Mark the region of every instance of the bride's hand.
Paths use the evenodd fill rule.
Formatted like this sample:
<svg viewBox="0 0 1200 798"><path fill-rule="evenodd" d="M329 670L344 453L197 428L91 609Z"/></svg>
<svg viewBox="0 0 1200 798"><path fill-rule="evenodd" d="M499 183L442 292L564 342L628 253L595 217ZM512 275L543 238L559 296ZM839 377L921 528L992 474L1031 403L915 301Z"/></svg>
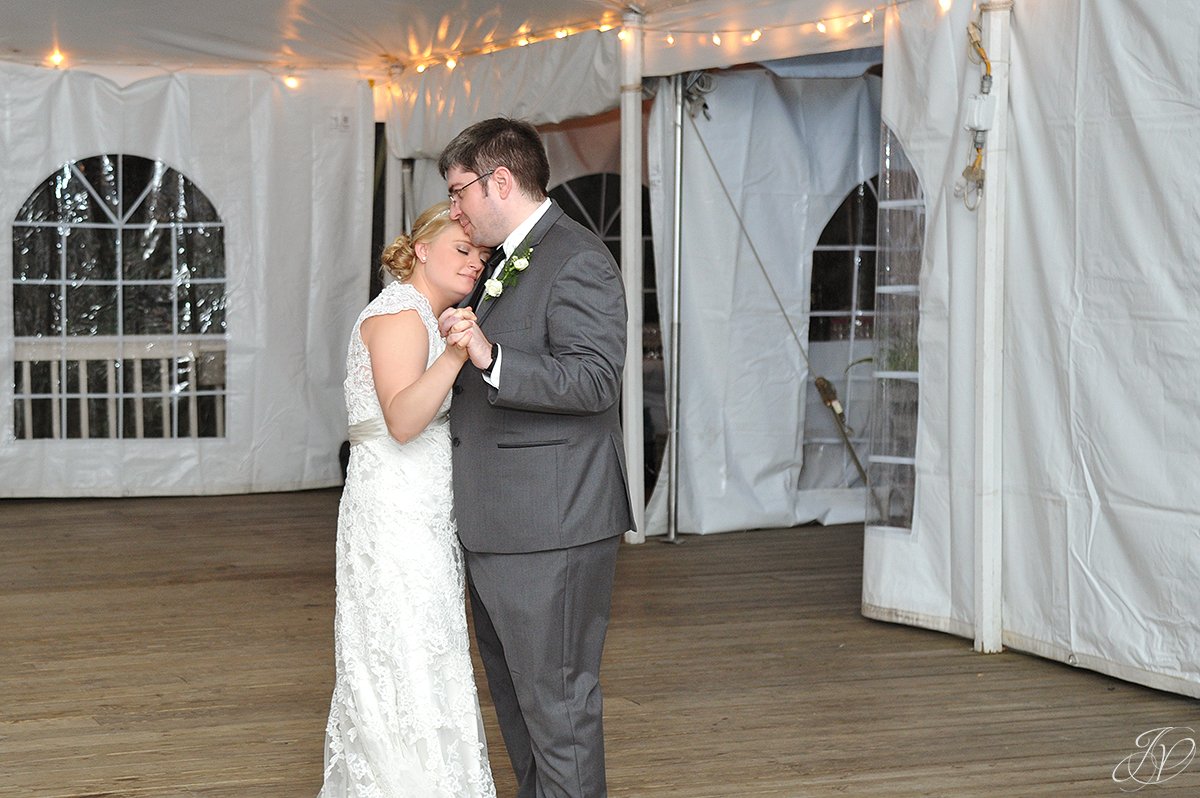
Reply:
<svg viewBox="0 0 1200 798"><path fill-rule="evenodd" d="M470 307L460 308L452 307L446 309L439 317L438 321L439 325L439 330L443 338L448 338L452 329L462 322L467 321L473 322L476 321L476 315Z"/></svg>
<svg viewBox="0 0 1200 798"><path fill-rule="evenodd" d="M446 340L447 344L446 352L460 362L465 362L469 354L469 347L477 329L474 320L463 320L457 322L447 330Z"/></svg>

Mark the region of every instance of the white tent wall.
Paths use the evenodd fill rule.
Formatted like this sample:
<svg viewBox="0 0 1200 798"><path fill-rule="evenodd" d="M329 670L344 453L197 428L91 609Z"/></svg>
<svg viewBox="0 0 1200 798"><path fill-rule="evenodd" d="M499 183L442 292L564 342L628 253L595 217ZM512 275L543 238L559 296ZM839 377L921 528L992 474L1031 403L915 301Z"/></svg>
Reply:
<svg viewBox="0 0 1200 798"><path fill-rule="evenodd" d="M300 87L288 90L278 78L260 70L182 71L144 79L122 87L93 71L45 69L0 63L0 173L0 330L0 419L0 496L36 496L201 494L306 489L341 484L338 449L346 434L342 389L346 340L355 317L367 298L373 120L370 87L355 74L330 71L299 73ZM227 406L224 438L14 440L12 222L27 197L64 163L104 153L136 155L161 161L184 174L212 201L225 227Z"/></svg>
<svg viewBox="0 0 1200 798"><path fill-rule="evenodd" d="M1158 688L1200 697L1200 537L1194 476L1200 468L1200 410L1189 386L1200 361L1200 288L1194 274L1200 246L1193 157L1195 131L1200 125L1200 94L1188 69L1200 31L1192 3L1181 0L1077 0L1071 2L1017 1L1013 12L1009 167L1001 177L1007 181L1002 455L1003 459L1003 641L1006 645ZM977 220L951 192L971 150L961 128L962 98L977 91L980 67L968 61L965 29L973 10L963 2L943 16L931 5L911 3L892 12L886 36L883 113L919 172L927 200L926 250L921 290L921 371L916 510L911 534L868 529L864 549L863 612L871 616L973 636L973 357Z"/></svg>
<svg viewBox="0 0 1200 798"><path fill-rule="evenodd" d="M679 532L703 534L759 527L786 527L817 520L834 524L864 519L864 489L847 487L841 461L800 490L809 374L802 349L807 346L811 253L827 221L853 188L877 173L879 144L878 79L785 79L760 69L713 73L712 90L703 96L708 111L684 115L679 444ZM661 80L652 115L649 150L652 219L655 231L655 257L665 352L670 353L672 271L671 216L674 198L674 90ZM647 534L665 533L665 470L647 512ZM827 345L840 353L844 370L844 344Z"/></svg>

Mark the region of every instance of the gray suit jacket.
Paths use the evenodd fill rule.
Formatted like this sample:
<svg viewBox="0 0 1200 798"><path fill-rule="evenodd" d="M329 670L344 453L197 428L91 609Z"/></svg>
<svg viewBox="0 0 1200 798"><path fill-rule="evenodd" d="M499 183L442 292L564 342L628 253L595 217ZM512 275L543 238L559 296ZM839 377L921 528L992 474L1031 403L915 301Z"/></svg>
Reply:
<svg viewBox="0 0 1200 798"><path fill-rule="evenodd" d="M468 360L455 383L450 414L456 515L460 540L468 551L502 553L531 552L575 546L620 534L632 527L619 408L626 339L626 312L622 282L616 263L601 241L553 204L527 238L533 249L529 267L498 297L479 303L476 312L485 335L503 348L499 390L490 386Z"/></svg>

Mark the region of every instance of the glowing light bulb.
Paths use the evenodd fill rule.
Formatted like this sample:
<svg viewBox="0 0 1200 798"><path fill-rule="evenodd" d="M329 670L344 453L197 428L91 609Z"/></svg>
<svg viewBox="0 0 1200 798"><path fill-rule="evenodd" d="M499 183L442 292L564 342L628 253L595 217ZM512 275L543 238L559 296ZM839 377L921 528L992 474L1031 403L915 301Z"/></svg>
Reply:
<svg viewBox="0 0 1200 798"><path fill-rule="evenodd" d="M873 18L873 12L868 11L863 14L861 19L864 24L870 23Z"/></svg>
<svg viewBox="0 0 1200 798"><path fill-rule="evenodd" d="M65 56L56 46L52 53L48 56L48 60L56 67L61 66L65 61Z"/></svg>
<svg viewBox="0 0 1200 798"><path fill-rule="evenodd" d="M673 46L675 42L675 38L672 33L669 32L666 38L666 42L668 46Z"/></svg>
<svg viewBox="0 0 1200 798"><path fill-rule="evenodd" d="M427 70L425 69L427 68L425 64L420 64L415 68L418 73L422 73Z"/></svg>
<svg viewBox="0 0 1200 798"><path fill-rule="evenodd" d="M718 32L714 32L712 36L712 41L715 46L721 46L722 41L720 36Z"/></svg>
<svg viewBox="0 0 1200 798"><path fill-rule="evenodd" d="M622 41L627 41L629 38L629 33L627 29L622 28L618 34L618 38Z"/></svg>
<svg viewBox="0 0 1200 798"><path fill-rule="evenodd" d="M297 89L300 85L300 81L295 75L288 75L283 78L283 82L286 87L290 89Z"/></svg>
<svg viewBox="0 0 1200 798"><path fill-rule="evenodd" d="M756 29L751 32L750 39L753 43L759 41L762 35L762 31L760 29Z"/></svg>
<svg viewBox="0 0 1200 798"><path fill-rule="evenodd" d="M453 70L457 65L457 60L453 57L451 57L446 59L446 65L449 70Z"/></svg>
<svg viewBox="0 0 1200 798"><path fill-rule="evenodd" d="M824 21L822 20L816 23L816 28L819 32L823 34L827 32L827 27Z"/></svg>
<svg viewBox="0 0 1200 798"><path fill-rule="evenodd" d="M565 38L569 35L567 29L561 29L556 32L556 38L560 39Z"/></svg>
<svg viewBox="0 0 1200 798"><path fill-rule="evenodd" d="M606 32L612 29L613 26L608 24L601 24L598 29L601 32Z"/></svg>

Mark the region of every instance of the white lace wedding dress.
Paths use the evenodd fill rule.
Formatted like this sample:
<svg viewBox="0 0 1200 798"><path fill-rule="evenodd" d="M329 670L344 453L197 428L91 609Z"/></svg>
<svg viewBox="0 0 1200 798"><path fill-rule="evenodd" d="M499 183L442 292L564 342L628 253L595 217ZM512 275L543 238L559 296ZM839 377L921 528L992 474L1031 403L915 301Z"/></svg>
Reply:
<svg viewBox="0 0 1200 798"><path fill-rule="evenodd" d="M402 445L387 435L375 390L368 353L358 331L363 320L371 316L416 309L428 330L430 364L445 348L427 300L409 284L392 283L362 312L350 336L345 387L353 445L339 513L336 550L335 682L326 733L324 786L318 798L471 798L494 795L470 657L464 605L464 569L453 517L448 395L434 420L419 436Z"/></svg>

